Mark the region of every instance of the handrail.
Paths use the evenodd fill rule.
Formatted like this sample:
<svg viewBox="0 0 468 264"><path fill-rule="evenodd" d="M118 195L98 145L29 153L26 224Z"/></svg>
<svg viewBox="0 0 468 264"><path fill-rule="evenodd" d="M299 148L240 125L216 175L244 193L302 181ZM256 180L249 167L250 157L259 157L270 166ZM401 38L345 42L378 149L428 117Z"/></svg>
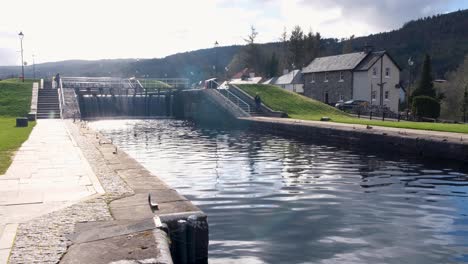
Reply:
<svg viewBox="0 0 468 264"><path fill-rule="evenodd" d="M233 96L237 101L237 105L240 107L239 103L245 104L243 105L247 107L247 113L251 114L250 105L251 104L249 104L231 92L227 89L215 89L218 90L221 94L223 93L219 90L224 90L228 93L226 94ZM216 84L219 88L220 84L213 80L212 82ZM229 96L226 96L228 99L232 101L233 100L229 99Z"/></svg>
<svg viewBox="0 0 468 264"><path fill-rule="evenodd" d="M63 120L63 112L65 104L64 100L64 96L63 89L62 79L60 78L59 82L59 86L56 88L58 89L59 101L60 116Z"/></svg>

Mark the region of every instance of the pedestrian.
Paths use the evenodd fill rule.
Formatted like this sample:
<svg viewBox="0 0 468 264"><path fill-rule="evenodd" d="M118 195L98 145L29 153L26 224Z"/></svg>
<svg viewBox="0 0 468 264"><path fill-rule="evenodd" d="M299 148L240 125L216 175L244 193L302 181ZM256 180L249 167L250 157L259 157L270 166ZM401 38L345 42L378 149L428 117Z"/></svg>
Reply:
<svg viewBox="0 0 468 264"><path fill-rule="evenodd" d="M56 86L57 90L60 86L60 76L58 72L55 77Z"/></svg>
<svg viewBox="0 0 468 264"><path fill-rule="evenodd" d="M260 110L261 104L261 99L258 93L257 93L255 97L255 102L257 111L258 110Z"/></svg>

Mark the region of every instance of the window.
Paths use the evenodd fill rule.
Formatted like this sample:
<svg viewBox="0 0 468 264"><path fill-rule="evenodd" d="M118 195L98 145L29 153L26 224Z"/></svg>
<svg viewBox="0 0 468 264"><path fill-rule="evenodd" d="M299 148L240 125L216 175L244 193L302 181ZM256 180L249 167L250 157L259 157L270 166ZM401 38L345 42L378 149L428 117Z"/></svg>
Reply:
<svg viewBox="0 0 468 264"><path fill-rule="evenodd" d="M385 91L384 96L385 100L389 100L389 91Z"/></svg>
<svg viewBox="0 0 468 264"><path fill-rule="evenodd" d="M339 82L343 82L344 80L344 73L341 71L340 70Z"/></svg>
<svg viewBox="0 0 468 264"><path fill-rule="evenodd" d="M339 100L342 101L344 101L344 95L339 94L341 95L339 95Z"/></svg>
<svg viewBox="0 0 468 264"><path fill-rule="evenodd" d="M377 69L375 66L372 70L372 74L375 78L377 75Z"/></svg>
<svg viewBox="0 0 468 264"><path fill-rule="evenodd" d="M311 83L315 83L315 73L312 73L311 78Z"/></svg>
<svg viewBox="0 0 468 264"><path fill-rule="evenodd" d="M375 101L376 99L376 91L372 91L371 94L372 101Z"/></svg>
<svg viewBox="0 0 468 264"><path fill-rule="evenodd" d="M386 78L389 78L390 76L390 68L387 67L385 70L385 74Z"/></svg>
<svg viewBox="0 0 468 264"><path fill-rule="evenodd" d="M328 72L325 72L324 78L324 82L328 82Z"/></svg>

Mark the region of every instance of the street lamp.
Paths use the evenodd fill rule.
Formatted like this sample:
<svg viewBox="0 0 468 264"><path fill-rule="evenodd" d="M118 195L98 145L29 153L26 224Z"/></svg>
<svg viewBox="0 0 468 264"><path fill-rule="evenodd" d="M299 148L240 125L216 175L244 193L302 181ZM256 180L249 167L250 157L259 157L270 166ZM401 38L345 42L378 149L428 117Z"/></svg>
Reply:
<svg viewBox="0 0 468 264"><path fill-rule="evenodd" d="M218 60L218 56L217 52L219 45L218 41L215 41L214 45L215 51L215 63L214 67L215 73L215 77L217 77L217 68Z"/></svg>
<svg viewBox="0 0 468 264"><path fill-rule="evenodd" d="M23 51L23 41L24 35L21 30L21 32L18 35L20 39L21 47L21 58L22 74L22 82L24 82L24 68Z"/></svg>
<svg viewBox="0 0 468 264"><path fill-rule="evenodd" d="M410 99L411 89L411 82L412 84L411 75L411 69L414 64L414 62L411 57L408 59L409 73L409 80L407 92L407 106L408 110L410 106L409 97Z"/></svg>

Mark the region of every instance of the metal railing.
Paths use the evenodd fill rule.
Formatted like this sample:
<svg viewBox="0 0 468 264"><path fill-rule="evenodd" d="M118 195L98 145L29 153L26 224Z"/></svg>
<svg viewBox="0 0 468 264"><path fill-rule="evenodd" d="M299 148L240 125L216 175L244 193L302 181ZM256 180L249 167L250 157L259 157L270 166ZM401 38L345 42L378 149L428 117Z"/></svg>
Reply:
<svg viewBox="0 0 468 264"><path fill-rule="evenodd" d="M60 118L63 118L63 113L65 105L64 99L65 101L65 99L63 91L63 85L62 80L60 77L59 86L58 85L57 89L59 100Z"/></svg>
<svg viewBox="0 0 468 264"><path fill-rule="evenodd" d="M251 113L251 109L250 104L249 104L243 100L233 93L228 90L230 89L225 89L221 88L223 89L215 89L228 99L242 109L249 114ZM221 85L215 81L211 81L214 83L219 87Z"/></svg>

